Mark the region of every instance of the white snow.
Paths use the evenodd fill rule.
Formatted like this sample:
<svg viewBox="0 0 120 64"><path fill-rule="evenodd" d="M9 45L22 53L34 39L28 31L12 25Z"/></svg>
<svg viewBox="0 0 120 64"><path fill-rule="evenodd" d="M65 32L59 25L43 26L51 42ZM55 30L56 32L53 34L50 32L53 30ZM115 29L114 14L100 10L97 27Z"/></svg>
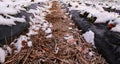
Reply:
<svg viewBox="0 0 120 64"><path fill-rule="evenodd" d="M68 27L69 30L73 29L71 28L73 27Z"/></svg>
<svg viewBox="0 0 120 64"><path fill-rule="evenodd" d="M50 34L45 36L47 37L45 38L52 38L53 34L52 36L52 32L51 27L53 27L52 24L45 20L46 13L47 14L51 13L50 12L49 10L52 6L52 1L48 0L34 0L34 2L31 2L31 0L4 0L0 1L0 25L7 25L9 26L16 25L15 21L16 22L20 22L22 23L27 21L23 18L26 18L24 17L21 18L12 16L15 15L21 12L19 11L21 10L26 11L28 13L32 13L34 16L34 18L30 17L29 16L30 20L29 25L30 23L29 32L25 34L27 35L22 35L16 39L10 44L13 45L14 45L16 49L13 53L17 53L15 52L19 53L21 50L21 49L25 47L26 45L23 44L26 43L28 47L32 47L33 44L31 40L30 42L30 37L31 35L35 35L39 33L38 32L41 28L46 34ZM6 55L8 55L5 53L10 53L10 54L12 53L12 49L8 46L4 46L4 48L7 50L2 50L4 49L0 48L0 63L4 63ZM37 3L39 2L42 2L46 4L42 6L44 7L42 7L38 6L36 10L32 9L31 9L27 11L24 7L27 7L32 4ZM4 18L3 16L4 14Z"/></svg>
<svg viewBox="0 0 120 64"><path fill-rule="evenodd" d="M47 30L45 30L45 33L51 33L52 32L50 28L47 28Z"/></svg>
<svg viewBox="0 0 120 64"><path fill-rule="evenodd" d="M13 19L14 23L15 21L20 22L25 22L27 21L23 18L20 18L16 17L16 18L9 15L5 15L11 18L9 19Z"/></svg>
<svg viewBox="0 0 120 64"><path fill-rule="evenodd" d="M27 44L29 47L32 47L32 41L28 41Z"/></svg>
<svg viewBox="0 0 120 64"><path fill-rule="evenodd" d="M0 15L0 24L3 25L16 25L13 20L14 19L8 19L2 18L4 17Z"/></svg>
<svg viewBox="0 0 120 64"><path fill-rule="evenodd" d="M27 12L34 14L35 18L31 18L30 16L31 24L30 22L31 27L29 28L29 32L27 34L28 36L33 35L35 35L39 32L37 32L40 28L47 34L52 33L51 27L52 27L52 24L45 20L46 13L50 13L49 8L51 8L52 4L51 6L51 2L48 3L49 5L50 6L46 5L43 7L39 7L38 5L37 10L31 9ZM52 36L52 34L51 35L47 35L46 38L51 38ZM43 0L41 0L41 1L42 1ZM48 0L46 0L46 1L47 1Z"/></svg>
<svg viewBox="0 0 120 64"><path fill-rule="evenodd" d="M69 39L73 38L73 35L72 35L66 34L68 35L65 35L64 39L68 40Z"/></svg>
<svg viewBox="0 0 120 64"><path fill-rule="evenodd" d="M117 24L116 26L111 29L111 31L118 32L120 32L120 24Z"/></svg>
<svg viewBox="0 0 120 64"><path fill-rule="evenodd" d="M92 15L97 17L97 21L96 19L95 23L103 23L109 20L112 20L118 17L119 16L115 13L102 12L98 12L100 13L96 13L95 15Z"/></svg>
<svg viewBox="0 0 120 64"><path fill-rule="evenodd" d="M52 36L54 35L50 34L45 37L47 38L52 38Z"/></svg>
<svg viewBox="0 0 120 64"><path fill-rule="evenodd" d="M9 17L11 18L7 19L9 18L4 18L4 17L0 15L0 25L7 25L11 26L12 25L16 25L15 22L15 21L20 22L25 22L25 19L23 18L17 18L10 16Z"/></svg>
<svg viewBox="0 0 120 64"><path fill-rule="evenodd" d="M90 14L86 17L90 18L93 17L97 17L97 18L94 23L106 23L107 21L111 21L115 24L117 25L115 27L111 29L111 31L120 32L120 28L119 30L120 26L119 27L120 23L120 15L118 13L105 11L103 8L104 7L108 8L106 7L112 7L114 9L119 10L120 8L120 4L116 4L116 2L112 1L113 2L103 1L98 0L100 1L93 1L89 0L91 1L85 0L86 1L81 1L81 4L78 4L80 3L76 0L74 1L70 0L72 1L68 0L63 1L61 0L64 4L70 4L71 6L70 8L69 6L69 11L74 10L79 10L80 12L80 14L84 14L86 12ZM89 6L88 6L84 3L92 4ZM102 4L99 4L100 3Z"/></svg>
<svg viewBox="0 0 120 64"><path fill-rule="evenodd" d="M11 54L12 54L12 50L8 45L4 45L3 49L4 47L6 50L5 49L6 53Z"/></svg>
<svg viewBox="0 0 120 64"><path fill-rule="evenodd" d="M18 13L18 10L15 10L15 8L12 8L2 7L1 5L0 9L1 7L0 12L0 14L13 14L11 15L16 14Z"/></svg>
<svg viewBox="0 0 120 64"><path fill-rule="evenodd" d="M11 26L12 25L16 25L15 22L15 21L20 22L25 22L25 19L23 18L16 18L10 15L14 15L20 13L20 10L23 10L29 13L32 12L33 12L34 16L36 14L34 13L39 14L42 16L45 16L46 14L46 13L42 11L45 11L49 12L48 8L49 9L51 7L51 4L49 0L34 0L34 2L31 2L31 0L4 0L0 1L0 14L2 14L6 16L7 17L11 17L9 18L5 18L0 16L1 21L0 19L0 25L7 25ZM32 10L26 11L26 9L24 7L30 6L29 5L34 3L38 3L39 2L44 2L46 5L43 6L45 7L37 7L37 10ZM50 5L48 6L47 4L49 3Z"/></svg>
<svg viewBox="0 0 120 64"><path fill-rule="evenodd" d="M7 45L7 50L9 54L12 54L12 49L8 46Z"/></svg>
<svg viewBox="0 0 120 64"><path fill-rule="evenodd" d="M50 0L48 0L33 0L36 2L46 2Z"/></svg>
<svg viewBox="0 0 120 64"><path fill-rule="evenodd" d="M11 0L2 0L4 1L0 1L0 14L2 14L7 17L4 18L4 17L0 15L0 25L7 25L11 26L12 25L16 25L15 22L15 21L18 22L25 22L25 19L24 18L20 18L12 16L10 15L14 15L20 13L20 10L26 10L24 7L29 5L32 4L30 1L22 0L18 0L20 1L15 0L15 2L14 2Z"/></svg>
<svg viewBox="0 0 120 64"><path fill-rule="evenodd" d="M31 47L32 45L32 41L27 41L30 40L30 37L24 36L26 35L22 35L18 38L14 40L17 42L13 42L10 44L15 46L17 50L13 51L18 53L22 50L21 49L25 47L24 43L25 44L26 43L28 47Z"/></svg>
<svg viewBox="0 0 120 64"><path fill-rule="evenodd" d="M4 51L1 47L0 50L0 63L4 63L5 62L5 58L6 56L5 49Z"/></svg>
<svg viewBox="0 0 120 64"><path fill-rule="evenodd" d="M89 43L92 43L90 44L94 45L94 35L95 35L93 31L90 30L88 31L87 32L83 34L84 39Z"/></svg>
<svg viewBox="0 0 120 64"><path fill-rule="evenodd" d="M93 56L94 55L92 51L88 53L90 55L88 56Z"/></svg>
<svg viewBox="0 0 120 64"><path fill-rule="evenodd" d="M36 32L33 30L31 28L27 34L29 36L38 34L38 32Z"/></svg>
<svg viewBox="0 0 120 64"><path fill-rule="evenodd" d="M117 18L119 15L116 13L104 11L104 9L102 8L103 7L98 5L94 6L86 6L84 3L80 4L77 2L71 2L69 3L73 6L68 9L73 10L79 10L80 12L80 14L84 14L84 12L88 12L89 13L88 17L94 16L92 17L97 17L97 21L96 19L95 23L104 23L109 20L113 20ZM76 6L77 6L77 7L76 8Z"/></svg>
<svg viewBox="0 0 120 64"><path fill-rule="evenodd" d="M115 24L120 24L120 18L119 17L117 18L113 21Z"/></svg>
<svg viewBox="0 0 120 64"><path fill-rule="evenodd" d="M17 49L16 52L20 52L23 46L22 43L22 41L26 41L26 43L28 38L26 36L22 35L17 39L17 42L15 43L14 44Z"/></svg>

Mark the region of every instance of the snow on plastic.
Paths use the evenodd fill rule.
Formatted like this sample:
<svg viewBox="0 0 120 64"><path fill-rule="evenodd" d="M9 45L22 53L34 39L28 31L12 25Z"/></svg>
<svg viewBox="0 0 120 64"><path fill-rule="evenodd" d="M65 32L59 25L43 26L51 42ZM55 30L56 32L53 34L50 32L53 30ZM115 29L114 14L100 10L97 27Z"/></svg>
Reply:
<svg viewBox="0 0 120 64"><path fill-rule="evenodd" d="M0 50L0 63L4 63L6 55L5 50L4 51L1 47Z"/></svg>
<svg viewBox="0 0 120 64"><path fill-rule="evenodd" d="M94 45L94 32L90 30L91 31L87 31L87 32L83 34L84 39L89 43L92 43L90 44Z"/></svg>
<svg viewBox="0 0 120 64"><path fill-rule="evenodd" d="M45 16L50 13L49 9L51 8L52 4L50 0L34 0L34 2L31 2L31 0L1 0L0 3L0 15L1 13L0 18L0 25L7 25L9 26L16 25L15 21L16 22L20 22L22 23L27 21L23 18L25 17L18 18L20 17L16 17L12 16L15 15L21 12L21 10L28 12L26 13L31 13L35 16L33 17L35 18L29 17L30 21L29 23L30 25L28 33L25 34L27 35L21 35L10 44L13 45L16 49L13 53L19 53L22 49L23 48L26 46L28 47L32 47L33 43L34 42L30 41L30 36L35 35L39 34L38 33L38 30L42 29L46 34L49 34L45 36L47 37L45 38L51 38L52 36L52 29L51 31L52 24L45 20ZM2 50L4 49L0 48L1 53L0 51L0 63L4 63L5 62L5 58L8 52L10 55L12 52L11 53L12 49L11 48L5 45L4 48L7 50ZM37 6L36 10L34 9L27 10L23 7L27 7L32 4L37 3L39 2L42 2L46 4L44 5L41 7L42 6ZM3 15L6 17L1 16ZM25 43L28 45L23 44Z"/></svg>

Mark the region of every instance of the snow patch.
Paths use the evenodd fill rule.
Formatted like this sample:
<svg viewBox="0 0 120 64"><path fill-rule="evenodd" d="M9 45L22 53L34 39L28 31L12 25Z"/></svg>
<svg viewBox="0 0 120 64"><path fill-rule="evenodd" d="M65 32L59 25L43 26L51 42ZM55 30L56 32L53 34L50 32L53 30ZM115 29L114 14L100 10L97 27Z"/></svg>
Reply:
<svg viewBox="0 0 120 64"><path fill-rule="evenodd" d="M93 56L94 54L92 51L88 53L90 55L88 56Z"/></svg>
<svg viewBox="0 0 120 64"><path fill-rule="evenodd" d="M8 45L4 45L4 47L3 47L5 50L7 54L12 54L12 50Z"/></svg>
<svg viewBox="0 0 120 64"><path fill-rule="evenodd" d="M17 42L15 43L14 44L17 49L16 52L20 52L23 46L22 43L22 41L26 41L26 43L28 38L26 36L22 35L17 39Z"/></svg>
<svg viewBox="0 0 120 64"><path fill-rule="evenodd" d="M118 32L120 32L120 24L117 24L116 26L111 29L111 31Z"/></svg>
<svg viewBox="0 0 120 64"><path fill-rule="evenodd" d="M66 34L64 38L66 40L73 38L73 36L68 34Z"/></svg>
<svg viewBox="0 0 120 64"><path fill-rule="evenodd" d="M31 2L31 0L14 0L14 3L13 0L4 0L0 1L0 9L1 7L0 14L1 14L0 17L0 25L7 25L9 26L16 25L15 21L16 22L26 22L26 21L23 17L21 18L12 16L17 14L20 13L21 10L28 12L26 13L31 13L35 16L33 17L35 18L29 17L30 20L29 25L30 23L29 31L26 35L22 35L18 38L14 40L11 44L11 45L15 46L16 50L13 52L17 53L15 52L19 53L23 47L24 48L27 44L28 47L32 47L33 44L31 40L30 42L30 37L31 35L35 35L38 34L38 30L42 29L46 34L50 34L45 37L48 38L52 38L52 29L51 31L52 24L45 20L46 13L47 14L51 13L50 12L49 10L52 6L52 2L49 0L34 0L34 2ZM6 55L6 53L10 53L10 54L12 53L12 49L10 47L6 46L4 47L8 50L2 50L4 49L0 48L0 62L3 63L4 63ZM31 9L27 11L25 8L26 7L27 7L32 4L37 3L39 2L42 2L46 4L42 6L44 7L42 7L38 6L36 10L32 9ZM5 17L2 16L4 15Z"/></svg>
<svg viewBox="0 0 120 64"><path fill-rule="evenodd" d="M88 31L87 32L83 34L84 39L89 43L92 43L90 44L94 45L94 35L95 35L93 31L90 30Z"/></svg>
<svg viewBox="0 0 120 64"><path fill-rule="evenodd" d="M52 38L52 36L54 35L50 34L45 37L47 38Z"/></svg>
<svg viewBox="0 0 120 64"><path fill-rule="evenodd" d="M32 41L28 41L27 44L29 47L32 47Z"/></svg>
<svg viewBox="0 0 120 64"><path fill-rule="evenodd" d="M0 63L4 63L5 62L5 58L6 56L5 49L4 51L1 47L0 50Z"/></svg>

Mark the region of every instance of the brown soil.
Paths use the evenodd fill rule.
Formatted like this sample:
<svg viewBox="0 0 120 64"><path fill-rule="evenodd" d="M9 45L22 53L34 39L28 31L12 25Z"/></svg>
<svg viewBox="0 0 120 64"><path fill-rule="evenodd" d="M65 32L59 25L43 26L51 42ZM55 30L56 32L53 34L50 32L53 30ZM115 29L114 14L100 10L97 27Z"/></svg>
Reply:
<svg viewBox="0 0 120 64"><path fill-rule="evenodd" d="M62 8L61 10L60 4L56 1L54 1L53 4L52 8L49 10L51 10L51 14L49 14L46 16L46 20L51 23L52 23L53 27L52 26L52 31L53 37L49 39L45 38L45 33L41 30L39 30L39 34L35 36L31 36L31 38L33 42L33 47L29 48L27 47L23 49L20 53L13 55L8 56L7 61L4 63L9 64L106 64L105 60L98 54L94 48L92 48L92 45L85 42L85 41L81 35L81 31L77 29L77 28L74 24L72 20L66 15L65 16L65 12ZM64 37L67 35L73 36L74 37L66 40ZM94 51L93 56L91 56L88 54L91 50ZM69 27L72 27L72 29L69 29Z"/></svg>

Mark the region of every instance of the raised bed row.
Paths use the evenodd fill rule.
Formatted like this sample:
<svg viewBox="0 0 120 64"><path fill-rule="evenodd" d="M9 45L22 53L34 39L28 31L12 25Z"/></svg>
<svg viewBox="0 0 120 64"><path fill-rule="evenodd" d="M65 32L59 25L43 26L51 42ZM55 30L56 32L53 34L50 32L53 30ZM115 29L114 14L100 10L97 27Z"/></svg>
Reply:
<svg viewBox="0 0 120 64"><path fill-rule="evenodd" d="M90 22L89 21L87 18L83 17L80 16L80 12L76 10L73 10L69 13L72 14L72 18L78 27L80 29L84 32L83 33L90 31L90 30L94 32L95 36L94 34L95 39L94 37L94 42L96 47L99 52L100 53L104 56L102 57L106 57L104 58L106 59L108 63L113 64L120 64L120 48L119 43L120 45L119 41L120 43L120 33L116 32L110 31L107 23L100 23L94 24ZM91 35L90 37L92 37Z"/></svg>
<svg viewBox="0 0 120 64"><path fill-rule="evenodd" d="M14 38L15 38L21 34L22 33L28 30L29 26L30 26L29 22L31 21L30 17L33 18L34 18L34 14L26 12L29 11L31 9L36 9L38 6L43 7L43 5L46 5L43 3L34 3L32 4L27 7L24 8L28 11L22 10L20 10L20 13L14 15L10 15L17 18L22 18L23 16L26 22L21 22L23 23L15 21L15 24L17 25L10 25L12 26L6 25L0 25L0 46L5 45L3 44L8 44L14 40Z"/></svg>

